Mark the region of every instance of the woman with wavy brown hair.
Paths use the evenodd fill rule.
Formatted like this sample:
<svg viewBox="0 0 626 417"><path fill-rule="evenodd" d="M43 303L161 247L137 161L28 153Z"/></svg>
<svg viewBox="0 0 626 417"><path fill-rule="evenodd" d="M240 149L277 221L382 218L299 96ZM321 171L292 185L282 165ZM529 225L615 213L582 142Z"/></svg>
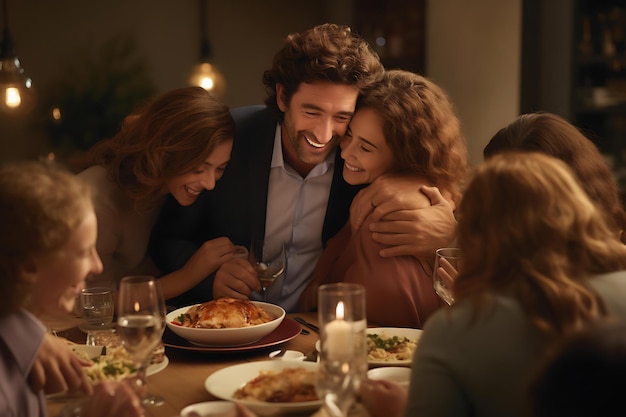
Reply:
<svg viewBox="0 0 626 417"><path fill-rule="evenodd" d="M622 241L626 243L626 236L622 234L626 227L626 213L623 207L617 184L611 170L600 152L593 142L583 135L579 129L561 117L550 113L538 112L521 115L508 125L497 132L484 149L483 154L486 159L498 153L509 150L520 150L541 152L563 160L573 171L579 180L581 185L590 197L606 215L608 224L620 237Z"/></svg>
<svg viewBox="0 0 626 417"><path fill-rule="evenodd" d="M97 249L103 261L104 271L88 284L116 286L123 276L133 274L158 274L148 256L147 251L151 229L163 202L168 195L183 206L191 205L202 191L213 189L220 178L230 158L234 132L234 123L227 106L218 102L205 90L199 87L187 87L170 91L157 97L126 119L119 133L112 138L96 144L90 151L93 165L79 174L95 190L95 208L98 219L98 234ZM233 245L227 237L206 241L182 269L161 278L164 296L171 298L191 288L232 256Z"/></svg>
<svg viewBox="0 0 626 417"><path fill-rule="evenodd" d="M532 376L532 369L546 351L563 336L594 322L612 316L626 320L626 248L606 224L605 217L590 200L564 162L541 153L507 152L490 158L480 165L465 190L457 212L459 220L458 243L463 255L454 289L455 304L451 308L439 311L430 318L415 353L405 415L454 416L524 416L528 414L527 386ZM380 400L380 386L367 383L363 388L365 397Z"/></svg>
<svg viewBox="0 0 626 417"><path fill-rule="evenodd" d="M344 160L343 178L351 185L369 184L382 175L411 178L417 190L422 186L437 187L452 201L458 202L467 166L467 154L465 140L460 129L460 123L446 94L441 88L425 77L407 71L391 70L386 72L382 81L362 98L341 143L341 155ZM409 256L381 257L379 253L384 245L372 240L369 224L374 220L371 215L359 229L353 231L349 223L329 242L317 265L312 282L301 298L301 308L307 310L315 308L317 287L323 283L344 281L363 284L366 288L368 322L384 326L415 327L421 328L429 316L442 305L432 286L432 270L435 254L421 258ZM425 207L429 205L428 199L424 196Z"/></svg>

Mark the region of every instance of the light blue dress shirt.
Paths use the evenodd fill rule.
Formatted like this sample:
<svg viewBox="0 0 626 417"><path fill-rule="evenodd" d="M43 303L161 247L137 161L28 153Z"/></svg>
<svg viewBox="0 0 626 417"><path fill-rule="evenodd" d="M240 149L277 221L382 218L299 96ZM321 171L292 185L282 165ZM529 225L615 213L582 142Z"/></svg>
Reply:
<svg viewBox="0 0 626 417"><path fill-rule="evenodd" d="M269 182L265 234L265 238L279 238L285 243L287 260L286 272L267 290L268 301L280 305L288 312L296 311L300 295L307 286L318 259L322 252L322 230L332 181L335 155L335 151L331 152L325 161L315 166L304 179L291 167L284 162L281 141L281 127L277 124ZM261 299L260 294L254 293L252 299Z"/></svg>

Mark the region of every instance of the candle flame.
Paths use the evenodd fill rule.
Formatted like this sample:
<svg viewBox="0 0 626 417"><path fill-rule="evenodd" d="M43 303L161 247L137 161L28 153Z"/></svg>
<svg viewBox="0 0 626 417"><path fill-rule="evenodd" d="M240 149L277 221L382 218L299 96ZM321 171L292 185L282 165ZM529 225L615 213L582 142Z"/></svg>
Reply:
<svg viewBox="0 0 626 417"><path fill-rule="evenodd" d="M140 310L140 303L136 301L134 304L134 310L135 312L139 312Z"/></svg>
<svg viewBox="0 0 626 417"><path fill-rule="evenodd" d="M336 308L336 318L339 320L343 320L344 318L344 305L343 301L339 301Z"/></svg>

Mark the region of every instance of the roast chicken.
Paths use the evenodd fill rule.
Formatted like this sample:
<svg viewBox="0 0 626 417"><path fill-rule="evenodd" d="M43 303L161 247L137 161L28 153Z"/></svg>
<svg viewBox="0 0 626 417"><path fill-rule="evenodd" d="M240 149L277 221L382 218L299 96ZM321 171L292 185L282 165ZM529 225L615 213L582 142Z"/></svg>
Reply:
<svg viewBox="0 0 626 417"><path fill-rule="evenodd" d="M228 297L224 297L197 305L189 308L185 314L178 320L182 326L188 327L213 329L226 328L240 328L265 323L273 320L263 308L257 306L248 300L241 300Z"/></svg>

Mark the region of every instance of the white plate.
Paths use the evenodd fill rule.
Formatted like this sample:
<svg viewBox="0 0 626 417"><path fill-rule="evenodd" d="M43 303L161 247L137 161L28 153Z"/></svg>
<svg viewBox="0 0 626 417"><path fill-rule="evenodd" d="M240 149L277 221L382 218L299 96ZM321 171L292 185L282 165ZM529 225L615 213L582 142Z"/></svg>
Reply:
<svg viewBox="0 0 626 417"><path fill-rule="evenodd" d="M404 328L399 328L384 327L380 328L366 328L366 334L382 334L393 337L394 336L406 337L410 339L417 340L421 337L422 330L418 329ZM376 360L368 360L368 365L371 367L376 367L383 366L387 367L392 366L406 366L410 367L412 363L412 358L407 360L380 361ZM315 344L315 349L319 352L321 352L321 341L317 340Z"/></svg>
<svg viewBox="0 0 626 417"><path fill-rule="evenodd" d="M195 417L209 417L215 415L221 415L226 413L233 412L235 408L234 403L227 401L209 401L205 402L197 403L187 406L181 410L180 415L182 417L188 417L192 416Z"/></svg>
<svg viewBox="0 0 626 417"><path fill-rule="evenodd" d="M399 336L414 340L419 344L419 339L422 334L422 330L418 329L406 328L380 327L378 328L370 328L366 329L366 334L374 334L383 335L387 337ZM388 361L376 360L368 360L368 364L372 367L385 366L411 366L412 362L412 354L410 359L404 360L392 360Z"/></svg>
<svg viewBox="0 0 626 417"><path fill-rule="evenodd" d="M235 399L233 396L235 391L243 386L249 381L257 377L262 370L266 370L281 371L282 369L300 367L309 370L317 371L318 367L318 363L308 362L297 362L277 360L272 360L268 361L262 361L245 363L224 368L210 375L205 381L205 389L214 396L224 400L245 404L249 408L256 413L260 415L267 415L312 412L320 408L322 404L322 400L304 402L284 403L271 403L267 402Z"/></svg>
<svg viewBox="0 0 626 417"><path fill-rule="evenodd" d="M76 352L82 352L87 353L88 357L93 358L100 355L102 351L103 346L79 345L70 345L71 349ZM146 369L146 377L157 373L161 371L167 367L169 363L168 357L164 355L164 357L162 361L158 363L149 365Z"/></svg>

